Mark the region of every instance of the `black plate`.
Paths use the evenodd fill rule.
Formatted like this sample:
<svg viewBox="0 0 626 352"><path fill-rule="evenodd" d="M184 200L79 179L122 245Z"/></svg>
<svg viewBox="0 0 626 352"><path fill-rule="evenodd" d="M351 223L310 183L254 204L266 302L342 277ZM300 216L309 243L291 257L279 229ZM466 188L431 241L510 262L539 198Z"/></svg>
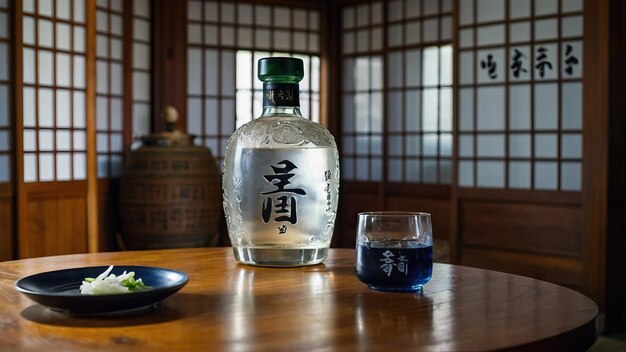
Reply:
<svg viewBox="0 0 626 352"><path fill-rule="evenodd" d="M89 314L108 313L138 309L151 306L157 303L181 289L188 281L188 276L181 272L157 267L135 266L114 266L112 273L120 276L123 272L135 271L135 279L141 278L143 282L152 288L146 290L122 294L98 295L81 295L79 289L83 279L89 277L96 277L108 269L108 266L98 266L60 270L41 273L19 279L15 284L16 289L38 303L56 310L74 314Z"/></svg>

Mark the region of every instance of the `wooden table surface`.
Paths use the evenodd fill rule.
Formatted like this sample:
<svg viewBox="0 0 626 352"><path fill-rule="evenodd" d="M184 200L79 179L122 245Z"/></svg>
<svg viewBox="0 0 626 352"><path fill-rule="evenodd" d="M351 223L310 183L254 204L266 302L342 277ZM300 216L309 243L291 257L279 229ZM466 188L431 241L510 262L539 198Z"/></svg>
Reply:
<svg viewBox="0 0 626 352"><path fill-rule="evenodd" d="M0 350L70 351L75 350L128 351L165 350L212 350L227 351L266 350L302 351L323 350L394 350L470 351L507 349L563 351L584 350L593 344L598 334L596 321L598 312L596 304L582 294L550 283L498 272L445 264L435 264L432 280L424 286L423 293L384 293L370 290L356 278L354 271L354 249L332 249L325 264L309 267L281 269L246 266L235 262L230 248L190 249L84 254L30 259L0 263ZM109 318L67 316L32 302L12 287L18 278L39 272L68 268L111 264L159 266L182 271L189 275L189 283L179 292L163 301L157 310L134 316Z"/></svg>

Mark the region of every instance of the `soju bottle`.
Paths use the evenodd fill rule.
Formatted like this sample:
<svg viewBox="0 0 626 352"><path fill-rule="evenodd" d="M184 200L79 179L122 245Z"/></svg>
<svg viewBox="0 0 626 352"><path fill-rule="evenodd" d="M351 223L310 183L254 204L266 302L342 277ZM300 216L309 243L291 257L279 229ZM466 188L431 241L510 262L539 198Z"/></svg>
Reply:
<svg viewBox="0 0 626 352"><path fill-rule="evenodd" d="M223 183L223 204L229 235L236 259L245 264L283 267L319 264L326 258L333 233L338 201L339 181L339 167L338 152L333 136L322 126L303 117L299 110L299 85L304 73L302 60L294 58L273 57L260 59L258 63L258 77L263 83L263 112L261 116L237 129L228 141L224 162Z"/></svg>

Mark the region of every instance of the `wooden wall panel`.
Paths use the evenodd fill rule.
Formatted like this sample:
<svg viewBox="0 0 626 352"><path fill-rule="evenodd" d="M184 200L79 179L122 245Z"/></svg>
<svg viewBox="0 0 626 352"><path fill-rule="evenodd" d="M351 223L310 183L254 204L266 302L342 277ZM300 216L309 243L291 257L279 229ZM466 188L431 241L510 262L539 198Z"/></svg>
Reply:
<svg viewBox="0 0 626 352"><path fill-rule="evenodd" d="M533 253L564 256L575 258L581 258L582 222L581 206L571 205L566 206L546 204L523 204L483 201L462 201L459 210L460 221L459 225L461 245L472 245L492 248L525 251Z"/></svg>
<svg viewBox="0 0 626 352"><path fill-rule="evenodd" d="M342 184L342 190L339 201L339 216L333 240L333 246L348 248L354 247L355 243L358 213L368 211L419 211L428 212L432 215L434 239L438 241L443 241L446 248L450 240L451 225L450 221L451 211L451 202L448 197L442 197L440 192L433 192L432 194L419 196L415 189L410 188L401 196L397 190L392 189L393 193L385 198L381 198L381 189L377 186L368 186L358 183Z"/></svg>
<svg viewBox="0 0 626 352"><path fill-rule="evenodd" d="M450 229L451 203L449 200L422 198L404 197L396 196L387 198L387 206L388 210L401 211L417 211L430 213L432 223L434 240L450 241Z"/></svg>
<svg viewBox="0 0 626 352"><path fill-rule="evenodd" d="M119 188L119 180L100 179L98 182L98 217L99 251L110 251L118 249L116 238L117 234L121 232L120 225L120 220L119 207L117 199Z"/></svg>
<svg viewBox="0 0 626 352"><path fill-rule="evenodd" d="M14 236L13 225L13 201L12 197L1 197L0 200L0 261L10 260L13 259L13 248L14 244L13 240Z"/></svg>
<svg viewBox="0 0 626 352"><path fill-rule="evenodd" d="M416 211L427 212L431 214L431 218L433 231L433 253L435 262L451 263L450 247L451 239L451 223L450 219L452 210L452 202L448 199L408 196L390 196L386 198L387 210L400 211Z"/></svg>
<svg viewBox="0 0 626 352"><path fill-rule="evenodd" d="M614 79L609 71L609 56L611 44L609 40L609 0L584 0L585 13L584 20L584 54L583 69L584 73L583 118L583 173L582 177L583 201L582 207L584 219L583 224L583 287L582 292L598 303L600 310L604 311L606 279L606 238L608 211L608 189L609 119L610 107L608 97L612 94L608 84ZM623 43L622 37L617 43Z"/></svg>
<svg viewBox="0 0 626 352"><path fill-rule="evenodd" d="M464 248L461 252L460 264L465 265L512 273L524 276L532 277L562 285L575 289L580 289L582 284L582 265L580 260L568 258L508 251L493 250L477 248Z"/></svg>
<svg viewBox="0 0 626 352"><path fill-rule="evenodd" d="M116 198L114 195L108 194L99 194L98 199L98 215L99 251L110 251L117 249L116 240L116 236L119 231L119 215L114 212L118 209Z"/></svg>
<svg viewBox="0 0 626 352"><path fill-rule="evenodd" d="M87 251L87 205L84 197L71 197L66 198L29 199L26 211L28 220L27 229L20 239L20 258L77 253L83 253Z"/></svg>
<svg viewBox="0 0 626 352"><path fill-rule="evenodd" d="M58 219L57 234L46 239L46 250L51 252L56 251L60 253L83 253L88 250L87 239L87 203L85 199L79 198L68 198L57 200L58 214Z"/></svg>
<svg viewBox="0 0 626 352"><path fill-rule="evenodd" d="M186 101L187 83L187 67L186 62L187 58L186 47L187 25L186 21L187 7L187 1L153 0L152 4L153 8L153 21L152 28L154 41L152 49L153 68L152 115L152 124L154 131L164 131L166 122L160 117L160 113L168 104L173 106L179 111L179 118L175 126L182 131L187 131L187 105Z"/></svg>
<svg viewBox="0 0 626 352"><path fill-rule="evenodd" d="M335 229L332 246L334 247L351 248L355 247L357 221L359 211L370 211L383 210L382 206L377 195L361 194L344 194L340 195L338 214L339 220Z"/></svg>

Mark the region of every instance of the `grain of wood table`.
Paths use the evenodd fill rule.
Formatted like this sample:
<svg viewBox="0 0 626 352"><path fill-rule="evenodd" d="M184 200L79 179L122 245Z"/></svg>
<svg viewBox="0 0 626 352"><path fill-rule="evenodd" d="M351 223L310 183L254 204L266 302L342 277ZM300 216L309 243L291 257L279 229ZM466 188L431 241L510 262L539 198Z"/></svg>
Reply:
<svg viewBox="0 0 626 352"><path fill-rule="evenodd" d="M305 351L318 350L394 350L470 351L507 349L563 351L584 350L593 344L598 334L596 321L598 312L596 304L585 296L569 289L534 279L497 272L447 264L435 264L433 277L421 294L376 292L359 282L354 273L354 249L332 249L325 264L310 267L279 269L241 265L235 261L230 248L185 249L86 254L28 259L0 263L0 350L70 351L75 350L123 351L170 350L212 350L227 351L266 350ZM179 292L163 301L158 309L138 315L105 318L68 316L32 302L12 287L18 278L43 271L110 264L159 266L182 271L189 275L189 283Z"/></svg>

